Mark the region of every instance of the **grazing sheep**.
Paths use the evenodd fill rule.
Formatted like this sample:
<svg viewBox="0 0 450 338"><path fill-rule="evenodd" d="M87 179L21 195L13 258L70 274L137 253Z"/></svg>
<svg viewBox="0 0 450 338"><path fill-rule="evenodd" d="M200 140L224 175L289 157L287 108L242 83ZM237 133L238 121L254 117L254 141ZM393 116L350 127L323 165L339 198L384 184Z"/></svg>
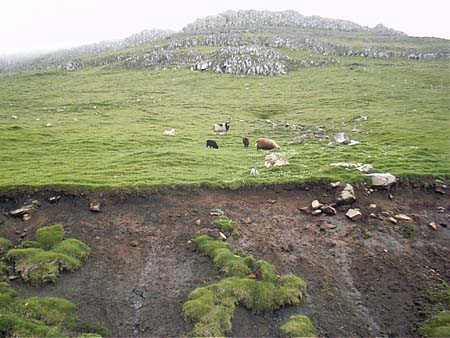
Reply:
<svg viewBox="0 0 450 338"><path fill-rule="evenodd" d="M249 145L249 139L246 137L244 137L243 140L243 144L246 149Z"/></svg>
<svg viewBox="0 0 450 338"><path fill-rule="evenodd" d="M252 167L254 168L251 168L250 173L250 175L255 176L255 175L259 175L259 172L256 167Z"/></svg>
<svg viewBox="0 0 450 338"><path fill-rule="evenodd" d="M225 123L218 123L214 124L213 129L214 132L217 133L225 133L229 130L230 126L230 122L228 121Z"/></svg>
<svg viewBox="0 0 450 338"><path fill-rule="evenodd" d="M280 146L274 141L270 139L262 138L258 138L256 141L256 146L257 150L261 149L265 150L280 149Z"/></svg>
<svg viewBox="0 0 450 338"><path fill-rule="evenodd" d="M169 130L165 130L163 134L169 136L175 136L176 132L175 133L175 129L171 129Z"/></svg>
<svg viewBox="0 0 450 338"><path fill-rule="evenodd" d="M218 149L219 147L217 143L213 140L207 140L206 143L206 147L215 148L213 149Z"/></svg>

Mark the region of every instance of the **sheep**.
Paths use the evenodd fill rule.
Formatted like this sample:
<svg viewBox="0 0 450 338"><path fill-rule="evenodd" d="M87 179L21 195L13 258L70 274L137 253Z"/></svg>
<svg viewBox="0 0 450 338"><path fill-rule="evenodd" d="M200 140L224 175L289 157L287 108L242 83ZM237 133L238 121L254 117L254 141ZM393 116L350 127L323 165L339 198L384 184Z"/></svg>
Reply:
<svg viewBox="0 0 450 338"><path fill-rule="evenodd" d="M169 130L165 130L163 134L169 136L175 136L176 132L175 129L171 129Z"/></svg>
<svg viewBox="0 0 450 338"><path fill-rule="evenodd" d="M244 137L243 140L243 144L246 149L249 145L249 139L246 137Z"/></svg>
<svg viewBox="0 0 450 338"><path fill-rule="evenodd" d="M225 133L229 130L230 126L230 122L228 121L224 123L218 123L214 124L213 129L214 132L217 133Z"/></svg>
<svg viewBox="0 0 450 338"><path fill-rule="evenodd" d="M280 149L280 146L274 141L270 139L262 138L258 138L256 141L256 146L257 150L261 149L265 150Z"/></svg>
<svg viewBox="0 0 450 338"><path fill-rule="evenodd" d="M217 143L215 142L217 141L211 140L207 140L206 143L206 147L215 148L213 149L218 149L219 147Z"/></svg>

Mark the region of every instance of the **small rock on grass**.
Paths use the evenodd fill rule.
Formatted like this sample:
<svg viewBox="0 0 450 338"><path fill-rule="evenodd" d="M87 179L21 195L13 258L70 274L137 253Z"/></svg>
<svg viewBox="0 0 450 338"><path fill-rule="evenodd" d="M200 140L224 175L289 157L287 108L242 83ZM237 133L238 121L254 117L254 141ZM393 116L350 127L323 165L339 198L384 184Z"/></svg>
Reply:
<svg viewBox="0 0 450 338"><path fill-rule="evenodd" d="M361 212L355 209L349 209L346 214L347 217L353 221L357 221L363 218Z"/></svg>

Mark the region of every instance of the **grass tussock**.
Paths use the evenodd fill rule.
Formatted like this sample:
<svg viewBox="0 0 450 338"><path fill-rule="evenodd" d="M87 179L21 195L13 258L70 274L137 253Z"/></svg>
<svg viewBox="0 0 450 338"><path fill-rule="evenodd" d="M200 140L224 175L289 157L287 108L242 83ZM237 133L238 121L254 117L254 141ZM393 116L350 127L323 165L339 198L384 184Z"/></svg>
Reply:
<svg viewBox="0 0 450 338"><path fill-rule="evenodd" d="M286 305L299 304L306 289L306 283L300 278L293 275L277 276L276 269L272 264L262 260L257 261L251 256L236 255L231 252L228 243L203 235L193 239L199 251L208 255L214 263L227 277L216 283L192 291L183 307L184 318L195 322L191 335L196 336L223 336L231 330L231 321L235 306L242 306L256 313L260 313L272 311Z"/></svg>
<svg viewBox="0 0 450 338"><path fill-rule="evenodd" d="M0 255L2 255L7 252L7 251L12 245L11 241L5 238L1 237L0 238Z"/></svg>
<svg viewBox="0 0 450 338"><path fill-rule="evenodd" d="M450 311L442 311L429 319L422 324L419 330L420 335L424 337L446 337L446 338L450 337Z"/></svg>
<svg viewBox="0 0 450 338"><path fill-rule="evenodd" d="M64 228L60 225L56 225L41 228L36 231L36 235L37 241L23 241L21 248L8 250L6 257L15 262L15 269L25 281L36 286L41 286L47 283L55 282L60 273L65 270L69 271L73 271L79 268L84 261L89 257L92 250L84 243L74 238L64 239Z"/></svg>
<svg viewBox="0 0 450 338"><path fill-rule="evenodd" d="M51 297L39 298L41 297L34 297L26 299L20 298L7 282L0 282L0 337L66 337L73 336L73 332L78 332L83 333L92 327L97 327L96 331L90 331L98 337L105 335L110 335L110 331L101 325L93 325L80 321L76 314L76 306L69 301L61 298Z"/></svg>
<svg viewBox="0 0 450 338"><path fill-rule="evenodd" d="M303 315L292 315L287 322L283 324L280 328L283 333L286 337L316 337L315 331L314 327L309 318Z"/></svg>

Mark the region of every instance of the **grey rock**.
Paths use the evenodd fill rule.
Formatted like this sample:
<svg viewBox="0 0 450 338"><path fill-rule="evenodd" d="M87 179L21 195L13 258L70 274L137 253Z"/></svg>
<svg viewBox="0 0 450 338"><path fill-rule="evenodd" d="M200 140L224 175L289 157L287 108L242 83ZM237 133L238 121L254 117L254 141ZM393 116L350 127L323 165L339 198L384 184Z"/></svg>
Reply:
<svg viewBox="0 0 450 338"><path fill-rule="evenodd" d="M368 177L370 177L370 182L371 186L380 187L387 187L396 182L396 177L393 175L389 173L374 173L370 174L367 174Z"/></svg>
<svg viewBox="0 0 450 338"><path fill-rule="evenodd" d="M337 203L340 204L350 204L356 201L356 196L352 185L348 184L346 184L346 185L342 191L341 192L337 199Z"/></svg>
<svg viewBox="0 0 450 338"><path fill-rule="evenodd" d="M339 132L334 136L336 144L346 144L350 143L350 139L348 135L343 132Z"/></svg>
<svg viewBox="0 0 450 338"><path fill-rule="evenodd" d="M404 214L398 214L394 216L395 218L395 219L403 221L408 221L408 222L412 221L412 218Z"/></svg>
<svg viewBox="0 0 450 338"><path fill-rule="evenodd" d="M212 216L219 216L224 215L224 212L220 209L211 209L209 213Z"/></svg>
<svg viewBox="0 0 450 338"><path fill-rule="evenodd" d="M333 207L329 205L325 205L321 207L322 212L328 215L336 215L336 209Z"/></svg>
<svg viewBox="0 0 450 338"><path fill-rule="evenodd" d="M350 219L353 221L358 221L358 220L362 219L362 213L359 211L355 209L349 209L345 215Z"/></svg>
<svg viewBox="0 0 450 338"><path fill-rule="evenodd" d="M393 217L389 217L388 219L391 223L396 224L397 224L398 220Z"/></svg>
<svg viewBox="0 0 450 338"><path fill-rule="evenodd" d="M100 202L94 201L96 202L90 202L89 209L90 211L95 212L99 212L101 211Z"/></svg>
<svg viewBox="0 0 450 338"><path fill-rule="evenodd" d="M342 183L338 181L336 182L331 182L330 185L332 188L336 188L340 186L341 184Z"/></svg>
<svg viewBox="0 0 450 338"><path fill-rule="evenodd" d="M321 214L323 212L319 209L317 209L313 211L312 210L311 215L316 216Z"/></svg>
<svg viewBox="0 0 450 338"><path fill-rule="evenodd" d="M315 201L312 201L311 205L312 209L317 209L321 207L322 206L324 205L317 200L313 200Z"/></svg>

